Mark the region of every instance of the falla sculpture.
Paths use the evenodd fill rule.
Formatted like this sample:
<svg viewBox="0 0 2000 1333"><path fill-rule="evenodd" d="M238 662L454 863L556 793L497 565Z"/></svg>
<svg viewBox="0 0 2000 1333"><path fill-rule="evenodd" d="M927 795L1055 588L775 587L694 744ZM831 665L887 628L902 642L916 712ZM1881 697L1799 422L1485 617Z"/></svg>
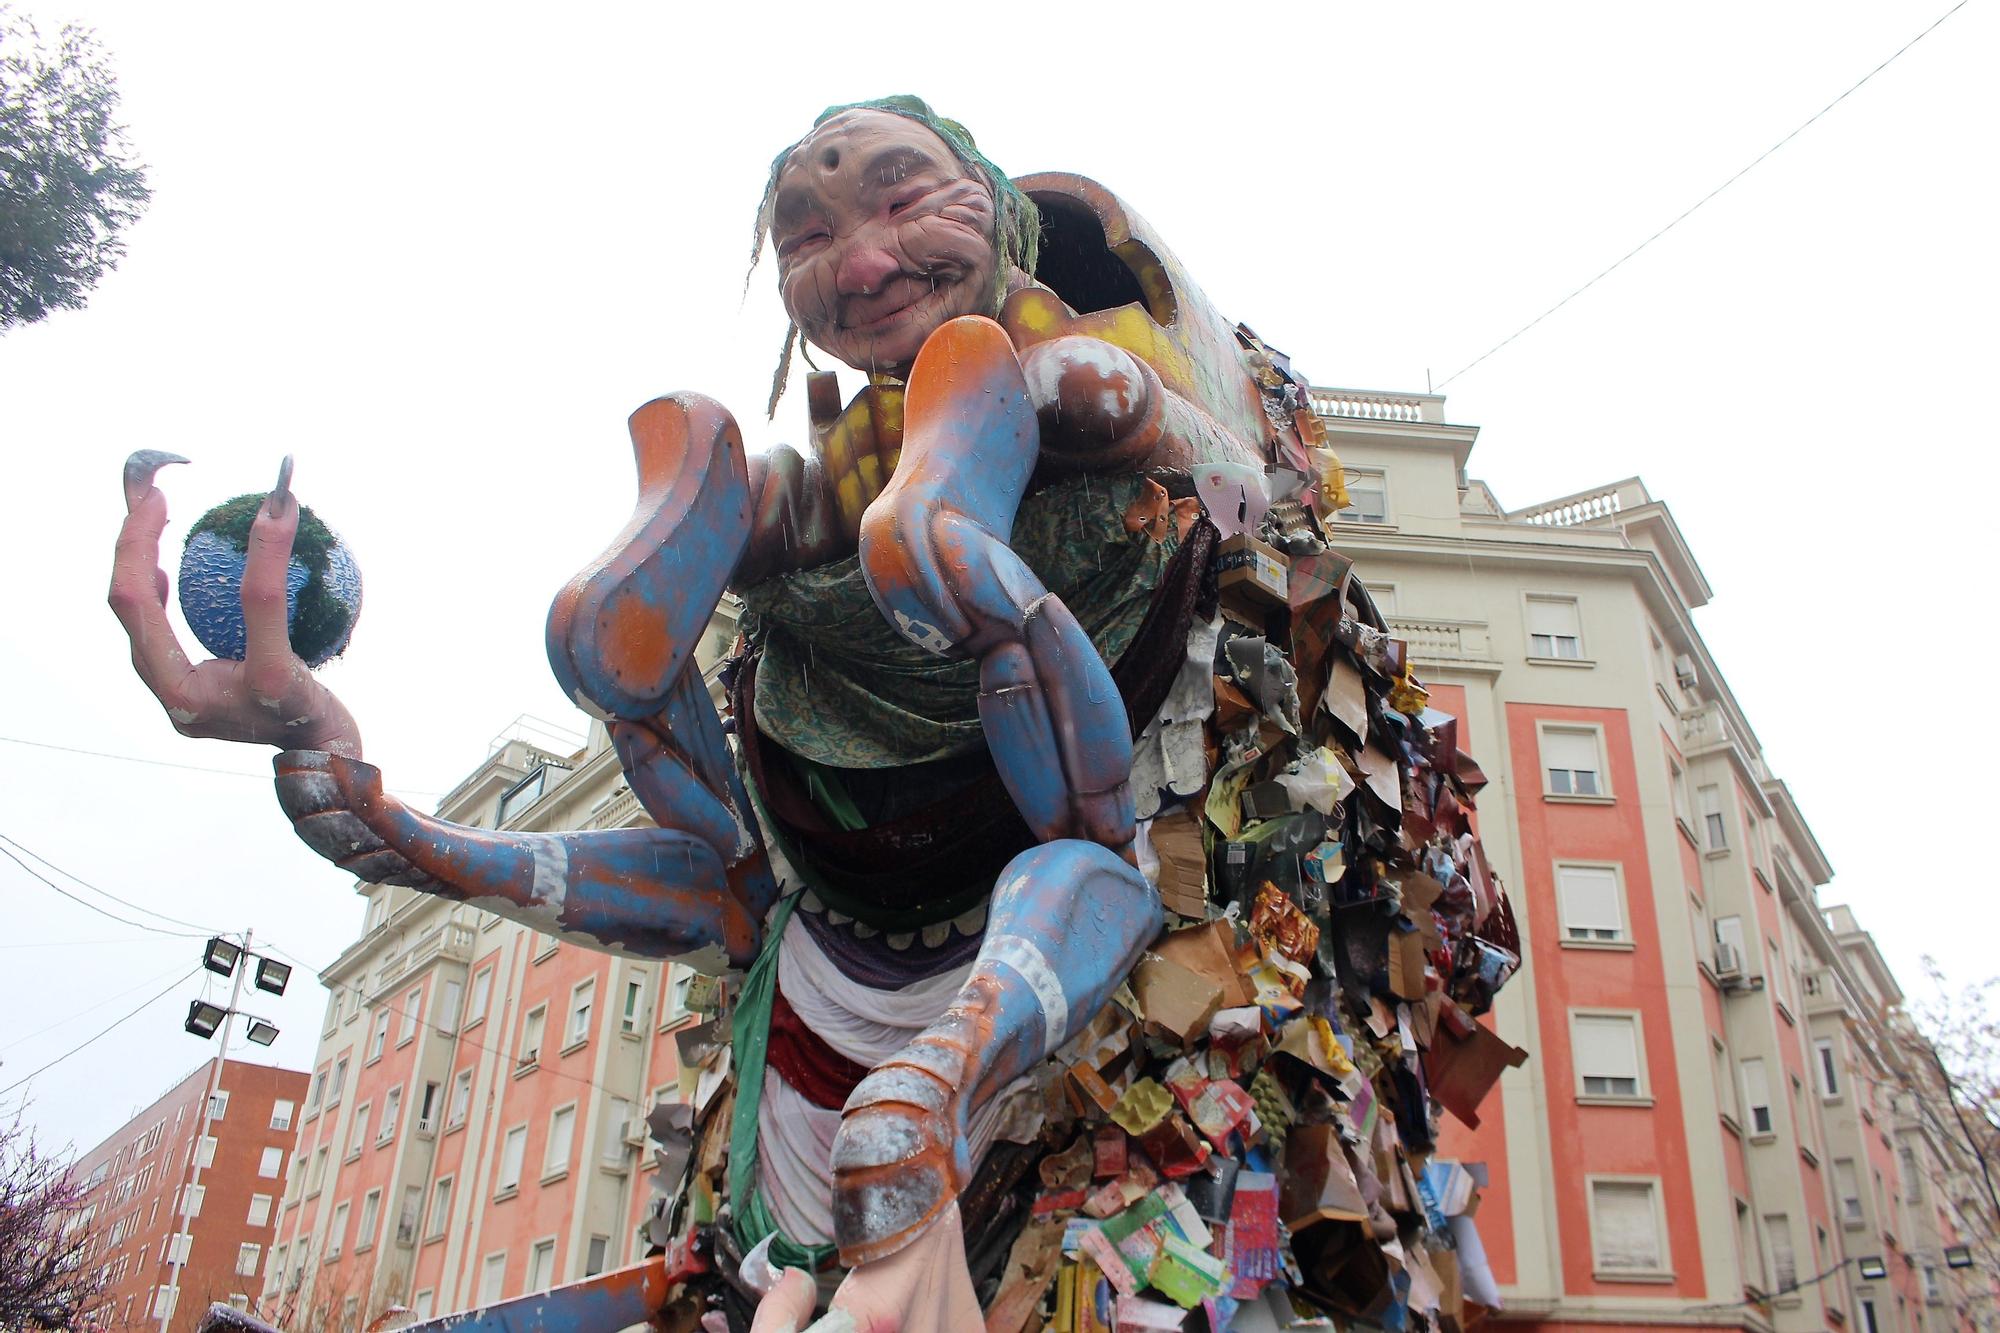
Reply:
<svg viewBox="0 0 2000 1333"><path fill-rule="evenodd" d="M879 1330L1283 1327L1313 1311L1455 1328L1494 1297L1469 1229L1467 1170L1433 1160L1437 1102L1466 1118L1515 1052L1473 1021L1519 962L1510 913L1467 819L1481 778L1328 535L1345 490L1303 381L1249 330L1221 319L1146 223L1096 182L1068 174L1006 178L958 124L902 96L830 109L774 160L752 257L770 240L790 329L771 403L778 401L796 335L868 377L846 404L828 373L809 382L810 448L749 455L728 411L692 392L662 396L631 416L640 497L626 528L555 596L546 631L551 666L567 694L606 725L631 788L657 827L546 834L463 828L388 796L351 717L285 641L285 567L300 514L285 473L252 524L243 579L244 658L190 662L164 613L162 453L133 454L110 595L140 675L184 734L276 745L277 796L301 838L347 872L473 904L597 949L688 961L714 977L710 1095L664 1124L676 1172L647 1263L534 1298L537 1323L678 1328ZM744 607L724 721L691 655L726 590ZM432 1322L520 1328L524 1313L501 1305Z"/></svg>

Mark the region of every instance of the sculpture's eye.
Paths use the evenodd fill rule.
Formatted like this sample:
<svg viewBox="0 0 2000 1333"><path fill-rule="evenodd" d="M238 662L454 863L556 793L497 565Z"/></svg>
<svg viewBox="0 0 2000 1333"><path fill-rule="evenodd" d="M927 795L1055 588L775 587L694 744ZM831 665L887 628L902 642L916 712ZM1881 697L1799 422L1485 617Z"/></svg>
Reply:
<svg viewBox="0 0 2000 1333"><path fill-rule="evenodd" d="M899 217L924 199L925 191L918 190L908 192L893 199L888 208L889 217Z"/></svg>
<svg viewBox="0 0 2000 1333"><path fill-rule="evenodd" d="M791 257L805 251L816 249L827 242L831 236L824 227L816 227L787 238L779 245L778 252L781 258Z"/></svg>

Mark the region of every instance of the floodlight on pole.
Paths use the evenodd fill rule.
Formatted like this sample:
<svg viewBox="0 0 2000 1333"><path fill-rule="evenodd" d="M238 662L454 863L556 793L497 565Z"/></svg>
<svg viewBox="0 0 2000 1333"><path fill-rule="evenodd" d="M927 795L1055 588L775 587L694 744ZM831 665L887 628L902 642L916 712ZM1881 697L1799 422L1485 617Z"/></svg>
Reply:
<svg viewBox="0 0 2000 1333"><path fill-rule="evenodd" d="M191 1034L206 1039L212 1039L225 1017L230 1011L220 1006L201 1000L190 1001L188 1015L184 1023L184 1029Z"/></svg>
<svg viewBox="0 0 2000 1333"><path fill-rule="evenodd" d="M269 1047L275 1040L279 1031L276 1026L266 1020L246 1015L248 1022L246 1036L251 1043Z"/></svg>
<svg viewBox="0 0 2000 1333"><path fill-rule="evenodd" d="M283 995L292 971L292 965L258 954L254 983L257 988L273 994Z"/></svg>
<svg viewBox="0 0 2000 1333"><path fill-rule="evenodd" d="M1887 1277L1886 1264L1881 1256L1869 1256L1858 1259L1858 1270L1860 1277L1866 1280L1879 1280Z"/></svg>
<svg viewBox="0 0 2000 1333"><path fill-rule="evenodd" d="M1969 1245L1951 1245L1944 1248L1944 1257L1947 1267L1953 1269L1964 1269L1972 1267L1973 1261Z"/></svg>
<svg viewBox="0 0 2000 1333"><path fill-rule="evenodd" d="M219 936L209 938L203 958L203 967L224 977L231 975L244 952L238 945Z"/></svg>

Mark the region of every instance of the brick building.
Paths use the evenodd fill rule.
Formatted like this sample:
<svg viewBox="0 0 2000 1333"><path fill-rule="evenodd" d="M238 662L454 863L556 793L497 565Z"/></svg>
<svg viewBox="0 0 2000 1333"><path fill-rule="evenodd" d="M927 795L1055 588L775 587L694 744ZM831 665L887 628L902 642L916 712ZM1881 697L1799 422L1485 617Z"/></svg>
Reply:
<svg viewBox="0 0 2000 1333"><path fill-rule="evenodd" d="M285 1161L294 1141L297 1111L306 1094L307 1076L302 1072L226 1059L205 1118L202 1107L216 1061L205 1061L79 1160L73 1170L86 1187L76 1221L92 1232L85 1259L105 1285L86 1322L102 1330L160 1329L162 1315L169 1317L166 1333L188 1333L211 1301L226 1301L244 1308L260 1289L264 1260L274 1236ZM191 1184L197 1151L201 1161L200 1183Z"/></svg>
<svg viewBox="0 0 2000 1333"><path fill-rule="evenodd" d="M1479 806L1486 850L1512 889L1528 959L1489 1021L1534 1058L1505 1076L1476 1133L1453 1125L1441 1150L1492 1168L1479 1222L1513 1322L1911 1333L1995 1326L1992 1276L1948 1268L1943 1251L1980 1226L1975 1170L1882 958L1848 910L1819 902L1834 871L1693 623L1712 591L1669 510L1635 478L1516 510L1465 471L1478 430L1445 421L1441 396L1315 390L1356 500L1335 534L1428 684L1493 782Z"/></svg>

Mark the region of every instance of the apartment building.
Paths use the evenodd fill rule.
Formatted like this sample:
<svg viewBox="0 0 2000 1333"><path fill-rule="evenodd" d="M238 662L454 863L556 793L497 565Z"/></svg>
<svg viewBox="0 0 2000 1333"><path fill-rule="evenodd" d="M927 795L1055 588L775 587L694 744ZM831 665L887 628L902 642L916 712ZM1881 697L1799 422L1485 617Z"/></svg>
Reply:
<svg viewBox="0 0 2000 1333"><path fill-rule="evenodd" d="M303 1072L223 1058L213 1096L217 1059L203 1062L78 1160L72 1170L83 1186L80 1208L71 1221L91 1233L84 1260L101 1281L100 1295L83 1322L104 1333L148 1329L165 1333L188 1333L211 1302L224 1301L245 1309L261 1287L261 1277L277 1224L276 1202L307 1080Z"/></svg>
<svg viewBox="0 0 2000 1333"><path fill-rule="evenodd" d="M474 908L392 886L360 884L366 904L363 931L321 975L329 1001L279 1210L277 1235L258 1286L258 1313L292 1333L358 1329L394 1305L427 1316L540 1290L632 1262L645 1254L639 1231L653 1200L645 1118L654 1103L683 1099L676 1033L689 1024L686 969L578 948ZM516 727L438 807L442 816L473 826L541 830L626 827L650 822L627 785L602 726L573 743ZM712 667L735 633L726 608L697 652L697 661Z"/></svg>
<svg viewBox="0 0 2000 1333"><path fill-rule="evenodd" d="M1466 470L1478 430L1446 421L1442 397L1325 389L1314 394L1355 496L1335 538L1412 654L1438 706L1461 717L1461 738L1494 782L1480 804L1486 851L1512 888L1528 959L1490 1021L1534 1058L1506 1075L1477 1132L1454 1126L1442 1151L1489 1164L1493 1178L1479 1220L1511 1321L1910 1333L1993 1325L1992 1295L1944 1260L1970 1220L1962 1209L1911 1203L1927 1174L1971 1199L1962 1142L1945 1136L1942 1091L1924 1084L1895 982L1851 914L1817 899L1834 871L1693 624L1712 590L1670 511L1637 478L1513 510Z"/></svg>

